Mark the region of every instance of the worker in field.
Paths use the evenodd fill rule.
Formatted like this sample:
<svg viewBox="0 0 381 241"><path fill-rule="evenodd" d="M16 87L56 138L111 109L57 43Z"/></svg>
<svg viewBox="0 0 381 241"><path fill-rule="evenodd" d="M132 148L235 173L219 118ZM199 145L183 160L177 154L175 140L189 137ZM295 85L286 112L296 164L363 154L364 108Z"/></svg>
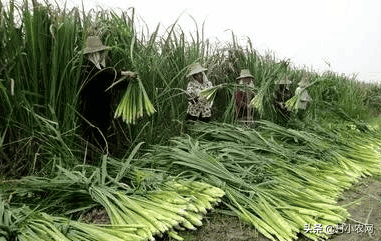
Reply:
<svg viewBox="0 0 381 241"><path fill-rule="evenodd" d="M86 41L83 53L85 56L83 74L82 73L83 81L80 87L79 100L81 120L81 127L82 137L88 142L97 150L108 154L107 132L112 120L112 106L115 101L120 101L121 95L126 89L131 78L136 78L137 74L130 71L117 71L113 68L106 68L106 60L110 47L103 45L99 36L89 36ZM122 81L117 81L123 76L127 76L128 78Z"/></svg>
<svg viewBox="0 0 381 241"><path fill-rule="evenodd" d="M205 89L212 88L213 86L211 82L208 79L205 73L207 69L203 67L198 63L194 63L189 66L189 72L186 76L189 78L189 82L187 86L186 93L188 98L187 119L188 120L208 122L211 118L211 108L213 104L213 101L208 100L204 97L200 96L200 92Z"/></svg>
<svg viewBox="0 0 381 241"><path fill-rule="evenodd" d="M289 109L288 108L287 109L285 104L287 100L288 100L292 97L292 93L290 87L292 83L288 78L287 76L280 80L275 82L276 88L275 87L274 98L274 107L280 118L284 123L284 121L288 121L290 119L291 113Z"/></svg>
<svg viewBox="0 0 381 241"><path fill-rule="evenodd" d="M309 85L309 81L308 77L304 72L301 80L298 84L298 88L295 91L295 96L297 96L296 104L297 114L298 119L303 120L306 114L308 107L309 102L312 100L308 93L307 88Z"/></svg>
<svg viewBox="0 0 381 241"><path fill-rule="evenodd" d="M240 86L241 84L241 88L238 89L235 94L236 110L236 115L238 119L243 120L251 120L253 117L253 109L251 105L249 105L250 99L251 101L254 96L254 94L253 90L255 82L255 78L251 74L249 69L242 69L239 77L237 77L237 81Z"/></svg>

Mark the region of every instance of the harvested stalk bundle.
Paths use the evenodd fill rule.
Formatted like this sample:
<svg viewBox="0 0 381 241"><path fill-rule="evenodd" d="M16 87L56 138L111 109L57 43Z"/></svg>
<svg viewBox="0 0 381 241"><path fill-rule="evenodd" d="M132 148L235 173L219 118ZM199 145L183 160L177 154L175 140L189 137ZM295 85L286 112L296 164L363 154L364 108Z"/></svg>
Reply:
<svg viewBox="0 0 381 241"><path fill-rule="evenodd" d="M144 110L149 117L152 114L156 111L149 99L141 80L138 76L135 80L130 82L124 95L117 108L115 112L114 118L122 117L123 121L129 124L135 124L136 119L143 117Z"/></svg>
<svg viewBox="0 0 381 241"><path fill-rule="evenodd" d="M200 92L200 96L205 98L208 100L213 102L217 94L217 92L219 89L223 89L227 90L231 93L234 93L237 89L238 88L242 88L242 86L244 90L247 90L252 91L247 86L243 85L234 84L224 83L226 84L222 84L205 89Z"/></svg>
<svg viewBox="0 0 381 241"><path fill-rule="evenodd" d="M265 112L269 109L272 104L270 100L270 96L272 96L273 92L271 85L272 87L273 83L273 80L269 77L265 77L267 78L263 78L261 82L262 82L260 86L257 86L260 88L256 88L256 93L253 99L250 101L249 106L253 106L256 110L256 114L257 112L261 117L265 115Z"/></svg>
<svg viewBox="0 0 381 241"><path fill-rule="evenodd" d="M288 110L296 110L297 108L297 104L296 106L297 100L300 97L296 95L294 96L285 102L285 105Z"/></svg>
<svg viewBox="0 0 381 241"><path fill-rule="evenodd" d="M205 89L200 92L200 96L205 98L210 101L214 101L218 88L220 88L221 85L217 86L214 86L210 88Z"/></svg>
<svg viewBox="0 0 381 241"><path fill-rule="evenodd" d="M294 96L288 100L287 100L285 104L287 109L291 111L292 110L296 110L299 108L301 108L300 100L304 101L308 101L311 99L307 91L308 88L317 83L321 81L322 80L317 80L312 83L305 86L303 88L299 87L297 88Z"/></svg>
<svg viewBox="0 0 381 241"><path fill-rule="evenodd" d="M63 175L53 179L45 178L31 179L21 186L13 192L14 196L12 200L18 200L17 196L27 193L35 199L39 196L38 192L50 190L44 197L51 200L51 196L64 196L64 193L73 188L82 193L84 198L79 200L92 200L92 207L96 203L104 208L111 223L108 229L94 225L79 223L66 219L57 219L53 216L54 224L44 219L40 222L41 216L37 210L35 215L29 215L26 210L20 217L26 216L32 218L26 223L28 233L24 237L34 237L34 240L41 240L39 236L39 229L49 230L49 234L57 233L57 238L48 236L48 240L154 240L155 235L162 235L167 232L174 238L178 240L183 240L173 229L187 229L194 230L202 224L203 215L221 201L224 191L209 184L194 181L170 180L165 181L161 180L156 187L149 187L145 184L140 183L149 189L134 190L123 183L119 182L122 175L126 183L130 178L124 175L126 170L122 167L115 179L109 175L114 172L106 167L107 163L105 159L100 169L95 168L94 172L86 175L82 172L61 169ZM0 240L2 235L8 237L10 232L13 221L19 219L13 217L12 213L8 212L8 205L0 202ZM61 235L56 223L62 224L66 222L72 232ZM86 208L80 205L68 213L74 213ZM51 208L46 208L47 203L38 207L51 212ZM70 200L63 197L57 202L64 206L64 200ZM66 188L62 194L62 185ZM18 226L11 230L19 230ZM32 226L38 222L38 227ZM131 179L138 179L138 175ZM43 219L49 214L44 214ZM7 227L4 231L3 226ZM93 239L87 237L94 237Z"/></svg>
<svg viewBox="0 0 381 241"><path fill-rule="evenodd" d="M9 205L4 201L0 201L0 221L0 240L18 240L22 241L26 240L41 241L49 240L56 241L84 240L88 241L109 240L117 240L121 241L125 240L138 241L142 241L147 239L136 235L138 231L147 228L143 225L122 225L118 226L104 225L93 225L71 220L67 218L50 215L44 212L32 210L26 205L16 208Z"/></svg>
<svg viewBox="0 0 381 241"><path fill-rule="evenodd" d="M90 192L93 198L103 206L104 206L109 216L112 225L143 225L147 228L138 230L137 235L143 238L153 240L154 235L161 235L169 231L171 236L179 240L183 240L173 229L177 227L181 227L192 230L196 230L196 226L202 226L202 214L206 214L207 210L212 208L212 206L218 203L225 193L220 189L205 183L195 182L184 182L172 181L164 184L162 190L157 190L148 192L142 196L134 195L128 196L121 192L111 188L94 186L90 188Z"/></svg>
<svg viewBox="0 0 381 241"><path fill-rule="evenodd" d="M236 84L232 84L224 83L226 84L222 84L205 89L200 92L200 96L205 98L210 101L213 102L217 94L217 92L218 90L223 88L228 90L231 92L235 90L236 90L237 86Z"/></svg>
<svg viewBox="0 0 381 241"><path fill-rule="evenodd" d="M262 90L251 100L250 105L251 105L255 108L259 110L263 109L262 103L264 95L264 91Z"/></svg>
<svg viewBox="0 0 381 241"><path fill-rule="evenodd" d="M291 110L295 111L299 109L299 108L303 108L301 102L301 101L305 101L306 102L310 100L310 98L307 91L306 92L305 88L298 88L296 91L295 96L294 96L287 101L286 100L285 106L286 104L287 109L291 111Z"/></svg>

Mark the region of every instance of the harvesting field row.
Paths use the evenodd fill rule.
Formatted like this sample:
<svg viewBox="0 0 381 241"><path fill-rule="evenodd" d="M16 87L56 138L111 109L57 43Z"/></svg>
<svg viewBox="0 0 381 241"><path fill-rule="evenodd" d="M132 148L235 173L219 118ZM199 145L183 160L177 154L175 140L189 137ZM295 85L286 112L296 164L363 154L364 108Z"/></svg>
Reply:
<svg viewBox="0 0 381 241"><path fill-rule="evenodd" d="M166 234L181 241L178 230L195 230L209 210L217 208L240 218L271 240L296 240L307 223L338 224L349 218L346 209L335 205L339 195L362 177L381 174L379 121L380 107L380 89L378 85L366 85L348 77L329 72L319 74L307 69L298 69L288 60L278 60L270 54L260 55L248 40L245 46L239 45L233 33L231 43L210 43L196 26L196 34L187 36L175 22L162 37L158 35L160 24L153 33L145 35L136 26L135 12L131 9L120 14L108 10L84 12L76 8L64 9L45 4L24 2L18 6L12 0L6 8L0 1L0 175L0 240L152 240ZM91 224L84 219L95 210L100 210L105 221L100 224ZM306 237L315 240L326 238L325 234L309 233Z"/></svg>

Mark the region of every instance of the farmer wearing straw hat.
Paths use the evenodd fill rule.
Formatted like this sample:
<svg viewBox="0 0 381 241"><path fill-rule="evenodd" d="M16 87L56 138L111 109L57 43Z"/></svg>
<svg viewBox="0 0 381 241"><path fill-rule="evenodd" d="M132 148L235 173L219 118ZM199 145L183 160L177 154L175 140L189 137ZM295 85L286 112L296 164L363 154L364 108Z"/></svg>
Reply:
<svg viewBox="0 0 381 241"><path fill-rule="evenodd" d="M303 119L304 116L308 106L309 101L311 101L311 97L310 97L306 88L308 87L309 83L309 81L307 76L304 72L302 78L302 80L298 83L298 87L295 91L295 96L297 96L296 104L297 112L299 119Z"/></svg>
<svg viewBox="0 0 381 241"><path fill-rule="evenodd" d="M276 91L274 93L274 107L276 111L280 114L280 116L283 120L287 120L289 119L291 114L289 110L286 107L285 102L289 99L290 99L292 94L290 88L290 86L292 83L288 78L287 76L274 83L277 85Z"/></svg>
<svg viewBox="0 0 381 241"><path fill-rule="evenodd" d="M247 117L245 118L250 118L252 113L252 109L249 105L249 101L253 98L252 93L253 95L252 89L254 86L255 81L254 76L252 76L249 69L242 69L239 77L237 77L238 84L243 86L246 88L244 89L240 89L236 92L235 96L236 104L236 109L237 117L240 118Z"/></svg>
<svg viewBox="0 0 381 241"><path fill-rule="evenodd" d="M138 77L136 73L129 71L117 71L113 68L105 68L108 51L110 47L103 45L101 39L97 36L89 36L86 41L83 53L87 58L84 60L83 82L80 87L80 111L82 123L83 138L94 146L101 150L108 152L107 141L107 131L110 126L112 118L112 105L115 101L119 101L121 96L121 91L125 91L129 82L127 78L125 81L117 81L123 76L134 78Z"/></svg>
<svg viewBox="0 0 381 241"><path fill-rule="evenodd" d="M196 121L199 120L206 122L210 120L211 116L211 108L214 102L208 100L204 97L200 96L200 92L205 89L213 87L212 83L208 79L205 73L207 69L203 67L198 63L194 63L189 66L189 72L186 77L190 78L187 88L186 93L188 97L187 119Z"/></svg>

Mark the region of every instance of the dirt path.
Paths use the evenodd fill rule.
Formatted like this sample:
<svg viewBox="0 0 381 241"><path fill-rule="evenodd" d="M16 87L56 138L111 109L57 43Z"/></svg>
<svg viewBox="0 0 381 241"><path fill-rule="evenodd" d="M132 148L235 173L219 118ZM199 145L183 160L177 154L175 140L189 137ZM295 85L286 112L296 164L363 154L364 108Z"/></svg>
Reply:
<svg viewBox="0 0 381 241"><path fill-rule="evenodd" d="M381 178L364 178L342 194L337 205L345 206L351 215L344 225L345 232L333 235L327 240L332 241L381 241ZM179 234L187 241L270 241L257 232L253 227L246 225L240 221L236 217L232 217L215 213L206 216L201 227L196 231L183 231ZM160 241L172 241L174 240L164 236ZM308 241L309 239L303 238L301 234L299 241ZM368 229L365 233L366 228Z"/></svg>
<svg viewBox="0 0 381 241"><path fill-rule="evenodd" d="M334 235L328 240L333 241L366 241L381 240L381 178L366 178L354 185L351 189L344 192L337 204L345 206L351 215L347 222L346 226L347 232L339 235ZM349 232L349 226L351 229Z"/></svg>

